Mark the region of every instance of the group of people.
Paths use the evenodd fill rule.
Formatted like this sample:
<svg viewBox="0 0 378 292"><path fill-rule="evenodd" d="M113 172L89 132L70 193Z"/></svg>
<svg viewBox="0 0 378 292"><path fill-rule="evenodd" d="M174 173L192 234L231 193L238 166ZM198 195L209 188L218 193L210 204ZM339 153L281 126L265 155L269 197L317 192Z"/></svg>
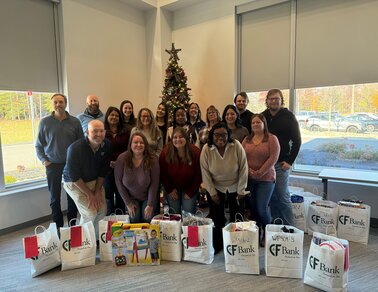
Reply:
<svg viewBox="0 0 378 292"><path fill-rule="evenodd" d="M230 221L234 221L236 214L242 211L242 205L250 210L250 218L258 222L262 229L276 218L280 218L284 224L293 224L288 182L290 169L299 151L301 138L298 124L294 115L285 107L282 92L275 88L268 92L266 99L267 110L255 115L247 109L248 97L244 91L234 97L234 103L226 106L222 115L214 105L206 109L206 122L202 120L200 106L192 102L187 109L179 107L175 109L170 123L167 106L162 103L158 105L155 116L149 108L141 108L135 118L132 101L124 100L119 108L110 106L105 115L100 110L98 97L92 94L87 97L87 109L76 118L66 112L67 99L62 93L51 96L54 109L51 115L41 120L36 145L37 155L46 168L53 220L59 228L63 226L63 217L60 204L61 182L62 174L64 179L64 188L68 195L67 216L69 221L80 213L82 223L93 220L95 227L106 214L114 213L118 208L129 213L131 223L148 222L160 211L160 191L164 190L165 198L173 212L196 212L200 186L206 189L210 216L215 223L213 242L216 253L223 249L222 228L226 225L225 204L229 205Z"/></svg>

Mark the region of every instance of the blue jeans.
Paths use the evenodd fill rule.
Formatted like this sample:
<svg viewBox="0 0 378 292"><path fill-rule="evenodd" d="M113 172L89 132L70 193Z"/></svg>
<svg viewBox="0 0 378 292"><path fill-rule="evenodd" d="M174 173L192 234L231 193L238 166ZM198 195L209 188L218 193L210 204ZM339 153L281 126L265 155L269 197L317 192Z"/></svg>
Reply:
<svg viewBox="0 0 378 292"><path fill-rule="evenodd" d="M198 194L196 194L188 200L184 198L184 192L182 191L177 191L178 196L178 200L172 200L169 195L170 194L166 194L167 199L169 207L173 209L177 214L181 214L182 210L183 210L190 213L194 215L195 214L197 209L196 207L196 203L198 196Z"/></svg>
<svg viewBox="0 0 378 292"><path fill-rule="evenodd" d="M65 164L61 163L52 163L46 167L46 172L48 187L50 195L50 205L52 212L52 219L56 224L58 229L64 225L63 214L61 210L61 199L62 179L62 175ZM77 217L77 208L74 202L70 196L66 194L67 198L67 215L68 223L72 219ZM76 223L72 222L73 226Z"/></svg>
<svg viewBox="0 0 378 292"><path fill-rule="evenodd" d="M149 223L154 215L153 213L151 218L147 218L145 217L145 213L144 211L147 205L148 200L142 201L137 200L133 200L133 203L136 204L137 208L136 207L135 215L133 216L130 215L130 223Z"/></svg>
<svg viewBox="0 0 378 292"><path fill-rule="evenodd" d="M114 169L111 169L106 176L104 184L105 194L106 194L107 216L115 212L116 209L120 209L124 212L122 213L125 214L125 204L122 198L119 193L115 183L114 173Z"/></svg>
<svg viewBox="0 0 378 292"><path fill-rule="evenodd" d="M249 178L248 183L247 189L250 191L251 195L247 197L247 201L251 210L252 215L252 219L257 221L261 225L264 230L266 225L271 223L271 217L268 205L271 199L272 194L275 186L275 182L260 181L256 181Z"/></svg>
<svg viewBox="0 0 378 292"><path fill-rule="evenodd" d="M278 218L282 219L284 225L293 225L293 217L292 206L290 198L290 194L288 189L288 185L290 170L283 170L280 162L275 163L276 177L276 182L274 190L271 199L270 203L272 218L273 216L273 221ZM279 219L276 223L281 223Z"/></svg>

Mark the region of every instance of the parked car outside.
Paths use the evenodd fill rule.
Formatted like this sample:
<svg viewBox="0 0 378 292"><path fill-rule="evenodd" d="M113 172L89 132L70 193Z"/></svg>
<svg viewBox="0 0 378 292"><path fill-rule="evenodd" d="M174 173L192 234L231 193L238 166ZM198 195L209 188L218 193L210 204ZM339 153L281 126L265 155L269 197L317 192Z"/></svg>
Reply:
<svg viewBox="0 0 378 292"><path fill-rule="evenodd" d="M375 119L371 117L368 115L357 114L353 114L345 117L346 120L351 121L355 121L361 123L366 130L367 132L371 132L378 131L378 119Z"/></svg>
<svg viewBox="0 0 378 292"><path fill-rule="evenodd" d="M322 115L314 115L309 117L306 121L306 128L311 131L328 131L328 130L332 131L343 132L356 133L365 131L364 125L358 122L348 120L340 116L331 116L330 120L328 115L320 114Z"/></svg>
<svg viewBox="0 0 378 292"><path fill-rule="evenodd" d="M313 115L316 115L316 111L299 111L299 112L295 114L295 115L300 127L305 127L307 118Z"/></svg>

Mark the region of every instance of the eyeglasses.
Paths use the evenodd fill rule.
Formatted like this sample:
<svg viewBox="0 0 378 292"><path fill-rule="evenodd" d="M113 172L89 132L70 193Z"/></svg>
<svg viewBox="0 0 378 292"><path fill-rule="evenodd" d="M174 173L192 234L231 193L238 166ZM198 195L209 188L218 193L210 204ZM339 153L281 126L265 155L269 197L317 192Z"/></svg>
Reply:
<svg viewBox="0 0 378 292"><path fill-rule="evenodd" d="M228 134L226 133L214 133L214 137L217 138L227 138L228 136Z"/></svg>
<svg viewBox="0 0 378 292"><path fill-rule="evenodd" d="M268 100L271 101L278 101L282 99L279 97L269 97Z"/></svg>

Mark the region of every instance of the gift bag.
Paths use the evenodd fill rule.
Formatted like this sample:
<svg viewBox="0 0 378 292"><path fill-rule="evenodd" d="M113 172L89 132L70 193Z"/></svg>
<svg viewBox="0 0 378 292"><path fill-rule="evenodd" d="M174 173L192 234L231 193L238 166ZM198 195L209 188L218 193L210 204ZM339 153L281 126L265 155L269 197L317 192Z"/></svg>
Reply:
<svg viewBox="0 0 378 292"><path fill-rule="evenodd" d="M347 240L359 243L368 244L370 221L370 206L366 205L361 202L355 201L357 202L343 201L338 202L339 207L337 234L339 238L347 239Z"/></svg>
<svg viewBox="0 0 378 292"><path fill-rule="evenodd" d="M293 225L297 228L302 230L305 231L306 227L306 222L305 209L304 200L303 196L297 195L291 195L292 208L293 214Z"/></svg>
<svg viewBox="0 0 378 292"><path fill-rule="evenodd" d="M96 253L96 243L95 232L93 223L90 221L80 225L60 228L61 240L61 248L60 248L62 264L62 271L67 270L85 267L95 265Z"/></svg>
<svg viewBox="0 0 378 292"><path fill-rule="evenodd" d="M206 264L211 264L214 259L213 236L213 229L214 225L212 219L208 218L204 218L196 216L189 216L183 219L182 233L181 237L183 246L183 260Z"/></svg>
<svg viewBox="0 0 378 292"><path fill-rule="evenodd" d="M304 232L296 227L290 226L267 224L265 231L265 238L266 242L265 255L265 270L267 276L293 278L302 278L303 274L303 244Z"/></svg>
<svg viewBox="0 0 378 292"><path fill-rule="evenodd" d="M111 261L113 260L112 253L112 241L111 243L112 232L111 228L113 223L119 222L122 223L130 223L129 216L130 215L109 215L111 216L106 216L101 220L99 222L99 237L100 235L99 241L100 257L100 261Z"/></svg>
<svg viewBox="0 0 378 292"><path fill-rule="evenodd" d="M161 246L161 258L164 260L181 262L182 254L182 249L181 236L182 232L181 215L179 214L161 214L156 216L151 220L151 224L155 224L159 225L160 230Z"/></svg>
<svg viewBox="0 0 378 292"><path fill-rule="evenodd" d="M259 261L259 229L254 221L246 221L244 222L229 223L222 229L223 235L223 240L225 264L225 268L227 273L260 274Z"/></svg>
<svg viewBox="0 0 378 292"><path fill-rule="evenodd" d="M307 222L308 212L311 202L322 199L321 198L321 197L311 192L302 192L301 196L303 197L304 201L304 210L305 218L304 223L305 221L305 227L304 232L307 233L308 233Z"/></svg>
<svg viewBox="0 0 378 292"><path fill-rule="evenodd" d="M349 246L348 241L331 236L316 232L314 232L310 247L308 259L306 265L304 279L304 283L325 291L347 291L349 263Z"/></svg>
<svg viewBox="0 0 378 292"><path fill-rule="evenodd" d="M308 211L307 222L308 234L310 235L314 232L318 232L322 233L336 236L336 231L338 215L338 205L331 201L322 200L312 201L309 207Z"/></svg>
<svg viewBox="0 0 378 292"><path fill-rule="evenodd" d="M23 246L26 259L30 259L31 267L31 276L35 277L60 265L61 263L60 250L59 252L60 241L58 236L57 231L56 223L50 223L48 230L43 226L40 225L35 228L35 235L33 236L23 238ZM44 229L41 233L37 233L38 228Z"/></svg>
<svg viewBox="0 0 378 292"><path fill-rule="evenodd" d="M112 226L112 256L114 265L118 267L123 266L155 265L160 265L160 234L159 225L144 223L127 224L121 223L114 223Z"/></svg>

